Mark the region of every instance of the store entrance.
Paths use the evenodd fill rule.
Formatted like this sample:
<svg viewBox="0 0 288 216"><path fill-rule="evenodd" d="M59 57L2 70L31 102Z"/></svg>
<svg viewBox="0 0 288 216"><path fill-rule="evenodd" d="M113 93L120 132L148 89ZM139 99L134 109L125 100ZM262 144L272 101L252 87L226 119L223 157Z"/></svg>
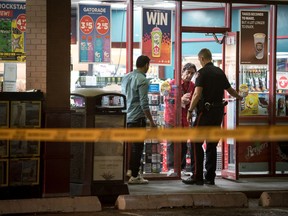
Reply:
<svg viewBox="0 0 288 216"><path fill-rule="evenodd" d="M162 122L161 127L170 129L176 126L168 122L166 118L169 110L169 117L182 119L183 112L177 101L184 95L180 85L177 87L176 79L178 78L181 84L182 78L181 75L185 64L194 64L198 71L201 67L198 58L198 52L203 48L207 48L211 50L213 57L213 61L214 65L223 69L222 44L224 41L224 37L222 33L216 34L206 32L208 33L183 33L182 40L182 46L181 71L173 70L173 73L169 73L170 68L165 67L165 73L167 76L160 85L156 81L150 85L148 97L151 111L153 116ZM191 151L194 141L192 136L191 139L184 142L175 142L167 140L145 140L145 147L143 157L143 164L141 168L145 178L156 179L162 178L177 179L181 178L185 179L192 175L193 154ZM223 157L222 142L219 142L217 149L217 168L216 173L219 177L221 174ZM170 98L169 91L174 91L174 96ZM196 75L192 77L191 81L195 83ZM179 125L176 127L183 127L182 121L179 121ZM203 147L205 151L206 146L205 142L203 142ZM172 108L168 110L169 106Z"/></svg>
<svg viewBox="0 0 288 216"><path fill-rule="evenodd" d="M239 70L239 60L238 62L239 56L239 32L229 32L226 36L224 57L225 61L224 70L228 79L230 83L233 88L238 89L239 83L236 82L236 75ZM238 169L238 159L237 154L238 149L236 145L236 140L231 138L232 139L227 139L222 142L222 155L223 157L222 162L221 177L236 180L239 178ZM228 102L225 112L226 114L223 122L223 126L228 129L235 129L236 125L238 125L238 108L237 101L233 98L229 97L226 92L225 98Z"/></svg>
<svg viewBox="0 0 288 216"><path fill-rule="evenodd" d="M212 61L214 65L223 69L223 60L222 47L225 39L224 34L220 33L214 33L209 31L205 32L198 33L196 27L194 32L182 33L182 65L190 62L195 64L198 70L202 68L198 59L198 53L202 48L207 48L211 51L212 55ZM222 163L222 144L220 141L217 147L217 164L216 175L219 176L221 175ZM204 141L203 145L203 149L206 150L206 144ZM196 76L191 79L195 83ZM193 137L191 137L191 143L193 143Z"/></svg>

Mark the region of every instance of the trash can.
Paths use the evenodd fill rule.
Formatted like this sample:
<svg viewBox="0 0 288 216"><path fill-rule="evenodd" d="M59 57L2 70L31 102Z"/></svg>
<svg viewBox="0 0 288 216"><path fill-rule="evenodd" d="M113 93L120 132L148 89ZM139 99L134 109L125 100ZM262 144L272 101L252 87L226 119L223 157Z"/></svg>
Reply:
<svg viewBox="0 0 288 216"><path fill-rule="evenodd" d="M125 146L123 141L119 139L119 142L102 142L102 141L91 143L71 143L71 193L74 195L97 195L101 202L115 202L119 194L129 194L127 184L124 184L124 150ZM93 88L88 89L78 89L71 93L71 109L73 110L71 122L73 128L124 128L126 124L126 99L125 95L116 92Z"/></svg>

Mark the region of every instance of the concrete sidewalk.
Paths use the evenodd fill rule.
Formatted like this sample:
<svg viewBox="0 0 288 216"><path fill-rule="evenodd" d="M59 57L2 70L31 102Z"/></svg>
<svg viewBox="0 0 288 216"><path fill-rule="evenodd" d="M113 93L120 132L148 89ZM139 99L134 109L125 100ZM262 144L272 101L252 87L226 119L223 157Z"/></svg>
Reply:
<svg viewBox="0 0 288 216"><path fill-rule="evenodd" d="M145 185L129 185L129 189L130 195L141 195L170 194L193 193L221 192L241 192L247 195L248 198L259 198L263 191L288 191L288 177L273 177L243 178L237 181L224 179L219 177L215 181L215 185L205 185L201 186L197 185L188 185L184 184L181 180L149 181L149 184Z"/></svg>
<svg viewBox="0 0 288 216"><path fill-rule="evenodd" d="M288 207L288 177L272 178L256 178L242 179L238 181L234 181L218 178L215 181L216 185L205 185L201 186L197 185L187 185L182 183L181 180L150 181L148 185L129 185L129 195L120 195L114 205L121 210L144 209L157 209L167 207L179 207L183 206L188 207L229 207L248 207L248 198L257 198L262 206L276 207L277 206ZM12 200L0 200L0 214L40 213L49 212L96 212L102 210L102 206L97 197L92 196L86 197L62 197L34 199Z"/></svg>

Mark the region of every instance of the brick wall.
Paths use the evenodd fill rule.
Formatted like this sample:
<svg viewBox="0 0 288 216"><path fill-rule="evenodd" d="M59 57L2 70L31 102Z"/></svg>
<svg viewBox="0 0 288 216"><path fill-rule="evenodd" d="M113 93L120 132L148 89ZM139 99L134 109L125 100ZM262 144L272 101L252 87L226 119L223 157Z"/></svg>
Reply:
<svg viewBox="0 0 288 216"><path fill-rule="evenodd" d="M39 89L45 93L47 89L46 80L47 69L46 65L47 59L47 50L46 46L47 42L47 38L46 34L47 30L46 17L46 0L26 0L26 17L27 21L26 40L26 53L27 57L26 64L26 90L33 89Z"/></svg>

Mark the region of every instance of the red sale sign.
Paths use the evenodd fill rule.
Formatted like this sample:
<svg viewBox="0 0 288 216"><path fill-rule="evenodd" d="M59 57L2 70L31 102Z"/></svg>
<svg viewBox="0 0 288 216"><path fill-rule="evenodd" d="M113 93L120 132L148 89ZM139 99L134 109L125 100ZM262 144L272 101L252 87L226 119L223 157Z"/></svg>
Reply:
<svg viewBox="0 0 288 216"><path fill-rule="evenodd" d="M17 17L16 21L17 25L17 27L21 32L25 32L26 30L26 14L21 14Z"/></svg>
<svg viewBox="0 0 288 216"><path fill-rule="evenodd" d="M90 34L93 30L93 20L90 16L87 15L83 16L80 20L80 28L81 32L83 32L85 34Z"/></svg>
<svg viewBox="0 0 288 216"><path fill-rule="evenodd" d="M96 30L99 34L103 35L107 34L107 33L109 30L109 22L108 18L104 16L100 16L96 21L95 27L96 25Z"/></svg>
<svg viewBox="0 0 288 216"><path fill-rule="evenodd" d="M278 89L287 90L288 88L288 77L286 73L277 72L277 87Z"/></svg>

